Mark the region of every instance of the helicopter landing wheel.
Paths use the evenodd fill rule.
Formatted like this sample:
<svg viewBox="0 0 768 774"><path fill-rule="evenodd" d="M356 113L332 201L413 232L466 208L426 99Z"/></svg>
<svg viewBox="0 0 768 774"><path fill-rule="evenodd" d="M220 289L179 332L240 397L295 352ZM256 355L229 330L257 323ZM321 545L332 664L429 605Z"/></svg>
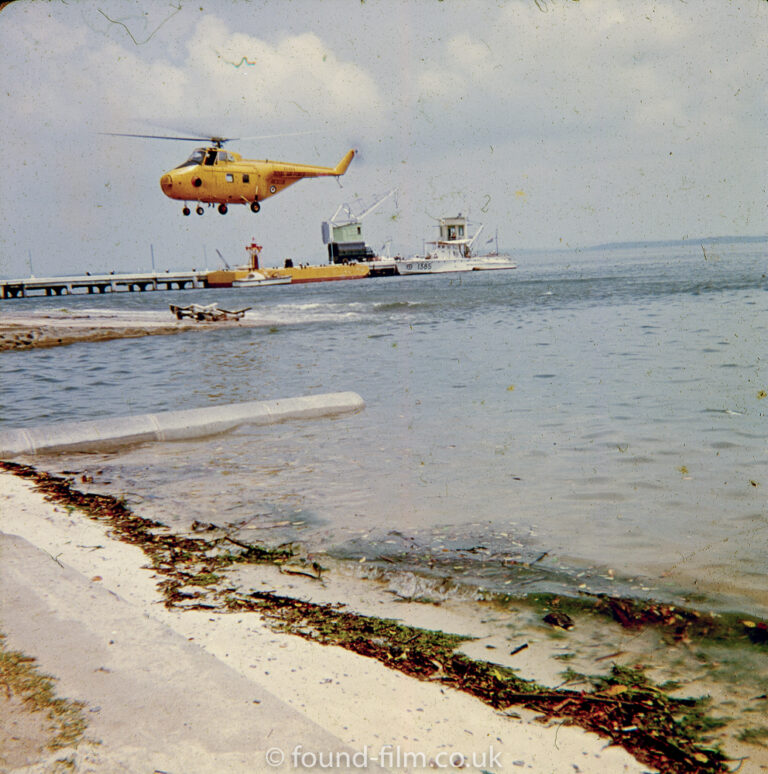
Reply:
<svg viewBox="0 0 768 774"><path fill-rule="evenodd" d="M201 216L203 215L204 211L203 207L200 205L199 204L196 208L196 213Z"/></svg>
<svg viewBox="0 0 768 774"><path fill-rule="evenodd" d="M189 216L191 211L189 207L185 205L182 211L182 212L184 216Z"/></svg>
<svg viewBox="0 0 768 774"><path fill-rule="evenodd" d="M228 209L226 204L222 203L218 205L218 211L223 215L227 213Z"/></svg>
<svg viewBox="0 0 768 774"><path fill-rule="evenodd" d="M253 213L258 213L260 210L260 205L258 201L254 201L250 204L250 208Z"/></svg>

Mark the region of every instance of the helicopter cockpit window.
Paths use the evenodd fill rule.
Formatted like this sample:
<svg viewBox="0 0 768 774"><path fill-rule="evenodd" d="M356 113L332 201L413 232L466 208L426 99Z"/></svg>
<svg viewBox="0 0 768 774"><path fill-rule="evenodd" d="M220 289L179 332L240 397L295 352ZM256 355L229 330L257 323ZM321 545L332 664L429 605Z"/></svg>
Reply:
<svg viewBox="0 0 768 774"><path fill-rule="evenodd" d="M187 160L177 167L176 169L200 164L204 161L205 150L201 148L195 150Z"/></svg>
<svg viewBox="0 0 768 774"><path fill-rule="evenodd" d="M208 149L204 164L209 166L214 165L216 161L217 153L216 149Z"/></svg>

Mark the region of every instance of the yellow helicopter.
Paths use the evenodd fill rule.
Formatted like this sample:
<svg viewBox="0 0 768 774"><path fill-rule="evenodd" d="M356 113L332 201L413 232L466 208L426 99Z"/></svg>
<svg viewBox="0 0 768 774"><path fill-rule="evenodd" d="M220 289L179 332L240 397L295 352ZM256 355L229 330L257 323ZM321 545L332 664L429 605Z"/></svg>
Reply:
<svg viewBox="0 0 768 774"><path fill-rule="evenodd" d="M356 152L350 149L335 167L329 167L268 160L243 159L240 154L221 149L224 144L236 138L212 137L181 137L103 132L108 135L141 138L209 142L210 146L197 148L182 164L162 175L160 185L163 192L169 198L184 201L183 214L187 217L191 212L188 202L197 202L196 211L199 216L204 213L203 202L211 206L217 203L220 214L227 214L229 204L248 204L252 212L259 212L261 202L306 177L339 176L344 174Z"/></svg>

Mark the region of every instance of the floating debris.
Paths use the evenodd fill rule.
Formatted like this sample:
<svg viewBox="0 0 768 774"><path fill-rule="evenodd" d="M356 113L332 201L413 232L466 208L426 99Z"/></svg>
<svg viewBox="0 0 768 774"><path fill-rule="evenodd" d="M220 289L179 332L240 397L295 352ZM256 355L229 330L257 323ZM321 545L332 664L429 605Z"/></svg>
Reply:
<svg viewBox="0 0 768 774"><path fill-rule="evenodd" d="M566 613L560 612L549 612L543 619L544 621L552 626L568 630L570 630L574 628L573 620Z"/></svg>
<svg viewBox="0 0 768 774"><path fill-rule="evenodd" d="M178 306L173 304L169 305L170 311L180 320L184 318L189 318L196 321L215 322L230 320L240 320L251 307L248 307L240 310L232 311L219 308L217 302L206 305L191 304L185 307Z"/></svg>

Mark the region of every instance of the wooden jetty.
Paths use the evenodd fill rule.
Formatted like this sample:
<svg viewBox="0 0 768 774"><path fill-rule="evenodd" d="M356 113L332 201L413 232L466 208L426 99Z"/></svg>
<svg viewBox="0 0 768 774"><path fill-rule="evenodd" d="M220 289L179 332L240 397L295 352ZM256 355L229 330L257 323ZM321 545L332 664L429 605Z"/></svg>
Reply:
<svg viewBox="0 0 768 774"><path fill-rule="evenodd" d="M207 287L206 276L210 272L193 270L185 272L167 272L91 274L74 276L41 278L35 277L20 279L0 280L0 299L24 298L37 295L53 296L76 294L101 294L109 292L137 292L158 290L191 289Z"/></svg>

